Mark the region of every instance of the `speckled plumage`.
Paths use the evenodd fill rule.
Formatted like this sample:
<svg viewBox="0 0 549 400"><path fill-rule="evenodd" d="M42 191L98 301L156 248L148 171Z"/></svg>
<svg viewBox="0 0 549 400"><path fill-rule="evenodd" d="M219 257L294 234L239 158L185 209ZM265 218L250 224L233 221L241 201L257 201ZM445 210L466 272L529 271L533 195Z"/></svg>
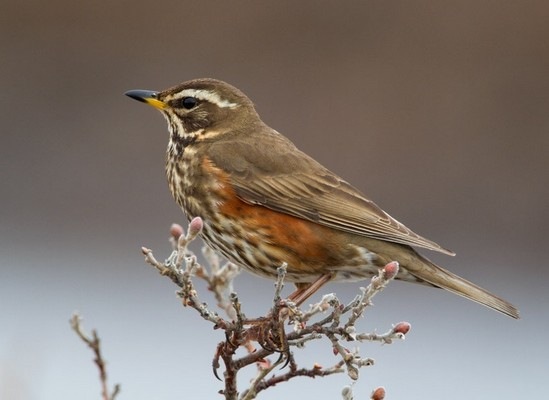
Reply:
<svg viewBox="0 0 549 400"><path fill-rule="evenodd" d="M130 96L159 108L168 122L170 134L166 163L167 177L172 194L189 218L200 216L205 222L203 236L206 243L229 259L255 274L272 278L276 277L276 268L284 262L288 264L287 279L302 286L323 276L340 281L360 280L371 276L390 261L398 261L401 266L397 279L440 287L517 318L519 311L506 301L432 263L414 250L413 246L453 255L450 251L415 233L391 217L354 187L299 150L285 137L262 122L252 103L241 91L226 83L211 79L201 79L186 82L160 93L139 91L129 92Z"/></svg>

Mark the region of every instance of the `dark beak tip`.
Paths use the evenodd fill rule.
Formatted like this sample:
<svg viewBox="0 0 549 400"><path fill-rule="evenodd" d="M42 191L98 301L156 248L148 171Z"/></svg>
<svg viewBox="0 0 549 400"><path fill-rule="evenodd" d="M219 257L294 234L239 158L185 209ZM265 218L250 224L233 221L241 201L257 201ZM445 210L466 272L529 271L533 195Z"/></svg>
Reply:
<svg viewBox="0 0 549 400"><path fill-rule="evenodd" d="M123 93L127 96L138 101L147 103L147 99L158 97L157 96L157 92L146 90L130 90Z"/></svg>

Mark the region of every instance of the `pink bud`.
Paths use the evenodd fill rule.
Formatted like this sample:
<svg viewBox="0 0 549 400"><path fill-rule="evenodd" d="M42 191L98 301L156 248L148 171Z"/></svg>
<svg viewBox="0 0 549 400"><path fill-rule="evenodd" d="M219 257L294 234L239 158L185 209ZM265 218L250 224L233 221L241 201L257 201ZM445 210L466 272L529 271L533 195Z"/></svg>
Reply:
<svg viewBox="0 0 549 400"><path fill-rule="evenodd" d="M371 396L371 400L383 400L385 397L385 391L384 387L378 387L372 392Z"/></svg>
<svg viewBox="0 0 549 400"><path fill-rule="evenodd" d="M383 269L384 274L384 278L388 280L395 278L395 277L398 273L399 269L399 263L395 261L388 263Z"/></svg>
<svg viewBox="0 0 549 400"><path fill-rule="evenodd" d="M203 227L203 222L201 218L200 217L196 217L191 220L191 221L189 225L189 233L191 236L195 236L199 234L202 231Z"/></svg>
<svg viewBox="0 0 549 400"><path fill-rule="evenodd" d="M398 333L407 334L411 328L411 327L410 323L406 322L400 322L393 327L393 332Z"/></svg>
<svg viewBox="0 0 549 400"><path fill-rule="evenodd" d="M170 235L175 239L179 239L180 236L184 234L184 231L181 225L175 223L171 225L170 230Z"/></svg>

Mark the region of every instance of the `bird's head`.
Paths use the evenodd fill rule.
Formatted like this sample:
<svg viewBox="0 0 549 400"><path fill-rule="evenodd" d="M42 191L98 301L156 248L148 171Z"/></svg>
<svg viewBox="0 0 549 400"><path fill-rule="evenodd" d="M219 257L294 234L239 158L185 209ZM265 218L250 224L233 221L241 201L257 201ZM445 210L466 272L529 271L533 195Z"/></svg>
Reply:
<svg viewBox="0 0 549 400"><path fill-rule="evenodd" d="M261 122L250 99L236 88L222 81L211 79L195 79L178 85L160 92L145 90L132 90L125 93L129 97L143 102L160 110L168 122L171 142L179 143L184 147L197 141L215 140L222 135L245 131L244 128Z"/></svg>

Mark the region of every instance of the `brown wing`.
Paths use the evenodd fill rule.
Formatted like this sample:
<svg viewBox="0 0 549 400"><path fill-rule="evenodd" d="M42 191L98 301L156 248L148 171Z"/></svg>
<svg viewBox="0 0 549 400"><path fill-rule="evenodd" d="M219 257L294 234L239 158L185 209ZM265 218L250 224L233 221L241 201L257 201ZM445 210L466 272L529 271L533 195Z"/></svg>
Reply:
<svg viewBox="0 0 549 400"><path fill-rule="evenodd" d="M247 203L256 204L336 229L381 240L421 247L451 255L456 254L418 235L391 217L356 189L310 157L300 151L287 139L274 131L261 135L260 140L254 140L254 135L243 138L216 142L210 145L208 155L214 164L228 173L238 196Z"/></svg>

